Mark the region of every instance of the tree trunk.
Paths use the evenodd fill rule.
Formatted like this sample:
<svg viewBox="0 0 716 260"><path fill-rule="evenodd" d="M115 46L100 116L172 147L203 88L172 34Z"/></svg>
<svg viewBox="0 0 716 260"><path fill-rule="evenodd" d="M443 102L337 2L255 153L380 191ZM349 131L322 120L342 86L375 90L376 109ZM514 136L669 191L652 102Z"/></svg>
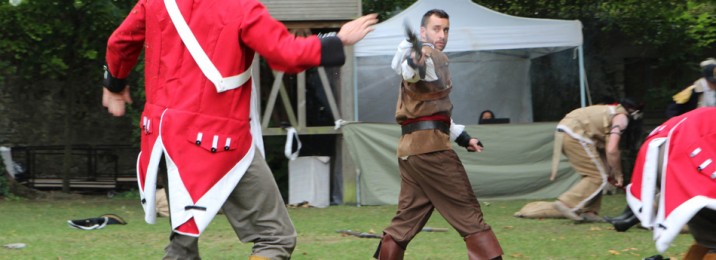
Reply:
<svg viewBox="0 0 716 260"><path fill-rule="evenodd" d="M33 189L32 189L19 183L12 177L6 172L5 174L7 181L10 193L16 196L31 199L36 199L43 198L47 197L47 193Z"/></svg>
<svg viewBox="0 0 716 260"><path fill-rule="evenodd" d="M62 191L65 193L70 193L70 181L73 175L71 171L72 163L72 150L73 140L72 117L73 113L72 104L74 104L74 94L69 92L70 91L65 91L66 102L65 105L65 111L63 131L64 139L63 137L64 142L62 174Z"/></svg>
<svg viewBox="0 0 716 260"><path fill-rule="evenodd" d="M71 0L66 0L69 11L67 14L73 29L70 35L76 37L70 37L69 48L66 48L66 55L65 60L68 61L69 68L67 72L61 92L65 98L64 131L64 149L63 154L62 181L62 191L65 193L70 193L70 181L73 174L71 173L72 161L72 147L74 140L73 118L74 114L75 97L78 86L83 86L81 80L78 80L80 73L76 73L72 68L80 68L82 64L77 64L77 54L75 46L79 46L78 42L81 37L78 31L81 25L79 22L80 15Z"/></svg>

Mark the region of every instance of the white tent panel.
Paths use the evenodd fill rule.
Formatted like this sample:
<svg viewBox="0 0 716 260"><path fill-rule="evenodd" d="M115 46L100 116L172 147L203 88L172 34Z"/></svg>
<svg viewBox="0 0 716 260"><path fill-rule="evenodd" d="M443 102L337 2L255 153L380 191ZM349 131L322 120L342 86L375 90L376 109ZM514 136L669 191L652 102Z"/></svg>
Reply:
<svg viewBox="0 0 716 260"><path fill-rule="evenodd" d="M457 122L463 124L477 124L480 112L488 109L493 111L497 116L510 118L512 122L532 122L531 88L514 86L529 86L529 75L530 59L523 56L488 52L462 52L449 54L453 88L450 98L454 105L453 112L453 119ZM377 122L388 123L395 122L395 109L400 81L400 77L390 69L390 56L368 57L358 58L357 66L359 70L358 84L359 110L359 120L365 122Z"/></svg>
<svg viewBox="0 0 716 260"><path fill-rule="evenodd" d="M525 49L549 47L549 48L560 47L568 48L582 45L582 26L580 21L576 20L571 21L565 20L541 19L517 17L496 12L467 0L419 0L404 11L377 25L374 30L355 46L355 55L359 57L389 55L393 55L399 42L405 38L404 29L405 20L418 32L422 15L429 10L437 8L446 11L450 17L450 36L445 52L457 52L483 50Z"/></svg>
<svg viewBox="0 0 716 260"><path fill-rule="evenodd" d="M432 9L443 9L450 15L450 32L445 52L449 55L453 86L451 97L454 105L453 117L458 124L476 124L480 111L488 109L494 111L498 117L509 117L513 123L533 122L530 74L531 59L545 55L580 46L582 42L581 22L560 20L525 18L506 15L496 12L467 0L419 0L404 11L375 26L375 30L355 45L356 65L356 88L357 120L367 122L394 122L395 107L400 79L390 68L390 61L396 50L398 45L405 37L404 24L406 20L418 33L421 18L424 13Z"/></svg>

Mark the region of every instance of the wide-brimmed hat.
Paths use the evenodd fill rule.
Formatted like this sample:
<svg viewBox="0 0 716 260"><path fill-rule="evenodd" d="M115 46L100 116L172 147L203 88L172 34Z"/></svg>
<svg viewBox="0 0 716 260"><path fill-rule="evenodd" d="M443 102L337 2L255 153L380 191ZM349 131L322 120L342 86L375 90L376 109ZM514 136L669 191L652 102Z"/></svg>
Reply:
<svg viewBox="0 0 716 260"><path fill-rule="evenodd" d="M632 98L627 97L622 99L621 99L619 103L621 104L621 106L627 109L636 110L643 110L645 106L645 104Z"/></svg>

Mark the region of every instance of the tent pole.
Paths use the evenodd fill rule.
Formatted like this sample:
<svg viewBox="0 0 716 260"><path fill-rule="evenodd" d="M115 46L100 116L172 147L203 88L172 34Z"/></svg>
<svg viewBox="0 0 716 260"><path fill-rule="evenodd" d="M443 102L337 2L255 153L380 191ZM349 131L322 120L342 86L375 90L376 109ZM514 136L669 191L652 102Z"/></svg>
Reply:
<svg viewBox="0 0 716 260"><path fill-rule="evenodd" d="M354 114L353 121L359 121L359 112L358 103L359 105L358 96L358 66L357 59L354 54L351 58L353 61L354 67L353 80L353 90L354 92L353 96L354 100ZM356 175L355 179L356 193L356 206L359 207L361 206L361 196L360 177L361 173L359 167L356 167Z"/></svg>
<svg viewBox="0 0 716 260"><path fill-rule="evenodd" d="M360 177L361 173L360 169L356 169L356 205L357 207L361 207L361 194L360 181Z"/></svg>
<svg viewBox="0 0 716 260"><path fill-rule="evenodd" d="M353 61L353 84L354 114L353 121L359 121L359 110L358 106L359 102L358 97L358 68L357 59L354 54L350 57Z"/></svg>
<svg viewBox="0 0 716 260"><path fill-rule="evenodd" d="M586 98L585 83L585 76L586 76L584 64L583 46L581 44L578 48L578 57L579 67L580 89L580 95L581 107L585 107L586 105L585 96Z"/></svg>

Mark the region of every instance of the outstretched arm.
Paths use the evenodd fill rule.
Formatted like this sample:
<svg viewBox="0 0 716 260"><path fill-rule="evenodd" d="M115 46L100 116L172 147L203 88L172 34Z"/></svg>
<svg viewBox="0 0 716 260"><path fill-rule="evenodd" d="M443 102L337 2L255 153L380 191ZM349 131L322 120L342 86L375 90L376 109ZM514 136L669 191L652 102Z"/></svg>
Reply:
<svg viewBox="0 0 716 260"><path fill-rule="evenodd" d="M344 46L349 46L353 45L365 37L369 32L373 31L373 25L377 23L377 14L369 14L351 21L343 25L340 30L336 35L341 41Z"/></svg>

